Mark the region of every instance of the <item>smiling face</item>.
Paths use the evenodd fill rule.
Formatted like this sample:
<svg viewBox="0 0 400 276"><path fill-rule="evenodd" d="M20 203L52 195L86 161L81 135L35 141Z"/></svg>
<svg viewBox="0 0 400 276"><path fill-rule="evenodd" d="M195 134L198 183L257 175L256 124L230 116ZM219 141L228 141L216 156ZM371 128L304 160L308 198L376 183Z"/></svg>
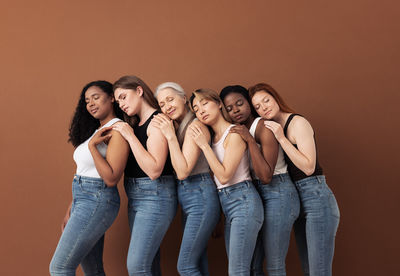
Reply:
<svg viewBox="0 0 400 276"><path fill-rule="evenodd" d="M85 93L86 108L90 115L99 120L102 120L108 116L113 112L113 105L114 99L97 86L90 86Z"/></svg>
<svg viewBox="0 0 400 276"><path fill-rule="evenodd" d="M158 92L157 96L157 100L162 112L167 115L170 119L174 120L181 121L186 114L187 113L186 102L186 98L182 97L179 95L177 93L174 89L168 87L163 89Z"/></svg>
<svg viewBox="0 0 400 276"><path fill-rule="evenodd" d="M276 117L276 116L280 111L279 105L278 104L272 95L263 90L259 90L261 91L256 92L252 98L252 103L254 107L257 112L262 118L270 120Z"/></svg>
<svg viewBox="0 0 400 276"><path fill-rule="evenodd" d="M141 99L141 91L139 86L137 89L133 90L134 89L116 88L114 92L114 96L118 103L121 110L129 116L133 116L137 114L138 113Z"/></svg>
<svg viewBox="0 0 400 276"><path fill-rule="evenodd" d="M213 123L217 120L219 116L222 116L220 109L221 108L221 104L209 99L205 98L200 99L196 96L193 100L192 105L193 112L194 112L199 121L207 125L213 125Z"/></svg>
<svg viewBox="0 0 400 276"><path fill-rule="evenodd" d="M227 111L231 118L233 119L234 123L237 123L242 124L246 122L252 114L251 113L250 103L247 100L242 94L233 92L224 97L224 104Z"/></svg>

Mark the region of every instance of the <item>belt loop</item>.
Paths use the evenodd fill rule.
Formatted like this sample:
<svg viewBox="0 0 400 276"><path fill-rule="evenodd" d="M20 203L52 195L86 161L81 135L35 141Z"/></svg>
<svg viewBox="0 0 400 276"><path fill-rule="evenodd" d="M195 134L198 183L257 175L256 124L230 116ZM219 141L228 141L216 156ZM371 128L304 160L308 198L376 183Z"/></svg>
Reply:
<svg viewBox="0 0 400 276"><path fill-rule="evenodd" d="M284 175L283 174L279 174L279 179L280 177L281 182L284 182Z"/></svg>
<svg viewBox="0 0 400 276"><path fill-rule="evenodd" d="M316 176L319 183L321 184L322 182L319 176Z"/></svg>

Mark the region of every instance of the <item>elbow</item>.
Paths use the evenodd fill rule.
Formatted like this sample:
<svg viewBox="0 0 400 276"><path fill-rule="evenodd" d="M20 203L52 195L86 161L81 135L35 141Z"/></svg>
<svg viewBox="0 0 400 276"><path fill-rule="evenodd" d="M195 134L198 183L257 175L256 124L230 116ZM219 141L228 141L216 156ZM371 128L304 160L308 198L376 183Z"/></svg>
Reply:
<svg viewBox="0 0 400 276"><path fill-rule="evenodd" d="M312 167L304 168L306 169L302 171L308 176L310 176L314 173L315 169L315 165L314 167L310 168Z"/></svg>
<svg viewBox="0 0 400 276"><path fill-rule="evenodd" d="M217 177L217 178L222 185L224 185L228 183L230 179L230 178L225 177L221 176L223 177Z"/></svg>
<svg viewBox="0 0 400 276"><path fill-rule="evenodd" d="M176 172L176 177L177 175L178 180L182 180L186 179L189 175L189 173L187 172L182 173Z"/></svg>
<svg viewBox="0 0 400 276"><path fill-rule="evenodd" d="M108 181L104 180L104 181L107 187L114 187L118 184L119 180L118 179L116 180L106 180Z"/></svg>
<svg viewBox="0 0 400 276"><path fill-rule="evenodd" d="M267 184L270 183L271 179L272 181L272 176L262 176L264 177L260 177L260 179L263 183Z"/></svg>
<svg viewBox="0 0 400 276"><path fill-rule="evenodd" d="M148 174L148 176L151 180L155 180L155 179L159 178L162 172L162 170L156 170L158 171L153 171Z"/></svg>
<svg viewBox="0 0 400 276"><path fill-rule="evenodd" d="M180 180L184 180L185 179L190 175L191 172L192 171L187 168L182 168L179 170L175 170L177 178Z"/></svg>

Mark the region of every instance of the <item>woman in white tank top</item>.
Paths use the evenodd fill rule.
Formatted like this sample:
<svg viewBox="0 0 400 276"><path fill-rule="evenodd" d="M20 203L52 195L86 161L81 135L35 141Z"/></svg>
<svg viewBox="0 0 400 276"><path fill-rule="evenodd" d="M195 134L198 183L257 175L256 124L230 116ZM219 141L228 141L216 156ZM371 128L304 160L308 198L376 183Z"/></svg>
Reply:
<svg viewBox="0 0 400 276"><path fill-rule="evenodd" d="M239 134L229 132L233 125L218 95L215 91L208 89L199 89L194 92L190 99L191 107L199 121L211 128L212 138L212 146L210 146L201 128L195 125L189 126L189 133L199 147L203 152L214 174L214 179L217 185L219 198L225 217L225 241L229 264L229 275L250 275L250 267L258 233L261 227L263 220L263 209L261 200L251 181L246 143L242 139Z"/></svg>
<svg viewBox="0 0 400 276"><path fill-rule="evenodd" d="M250 102L249 94L247 89L239 85L225 87L221 92L220 95L229 114L233 119L235 123L242 124L234 127L231 131L238 132L248 144L253 170L253 181L260 194L264 207L264 223L258 238L252 264L252 275L264 275L263 268L263 263L264 255L266 258L266 269L269 276L277 276L286 275L285 262L290 240L290 235L293 225L299 214L300 204L298 194L296 188L287 172L287 167L282 150L278 145L274 135L271 131L264 127L263 120L257 114Z"/></svg>
<svg viewBox="0 0 400 276"><path fill-rule="evenodd" d="M122 113L115 103L112 84L105 81L95 81L86 85L81 93L80 99L70 126L69 140L76 148L74 152L74 159L77 165L76 173L74 177L72 190L73 200L68 209L62 225L62 234L50 265L50 275L75 275L77 267L81 265L85 275L105 275L102 259L104 242L104 234L114 221L118 213L120 202L118 191L116 186L123 172L128 155L129 149L128 145L119 133L111 130L114 123L122 120L117 117L122 117Z"/></svg>

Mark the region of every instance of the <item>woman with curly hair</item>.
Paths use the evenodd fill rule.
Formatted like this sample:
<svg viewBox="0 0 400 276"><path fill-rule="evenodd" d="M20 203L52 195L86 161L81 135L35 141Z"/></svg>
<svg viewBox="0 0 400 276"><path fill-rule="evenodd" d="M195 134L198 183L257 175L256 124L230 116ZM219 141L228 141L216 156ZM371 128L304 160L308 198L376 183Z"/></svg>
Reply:
<svg viewBox="0 0 400 276"><path fill-rule="evenodd" d="M107 229L111 226L119 211L120 200L116 184L122 175L128 155L128 145L119 133L112 130L112 125L121 120L121 113L113 97L113 88L111 83L104 81L95 81L88 84L83 88L69 131L69 140L75 148L73 156L77 166L76 173L73 180L72 187L73 200L68 209L61 228L62 234L50 264L50 275L74 275L80 263L85 275L105 275L102 259L104 242L104 235Z"/></svg>

